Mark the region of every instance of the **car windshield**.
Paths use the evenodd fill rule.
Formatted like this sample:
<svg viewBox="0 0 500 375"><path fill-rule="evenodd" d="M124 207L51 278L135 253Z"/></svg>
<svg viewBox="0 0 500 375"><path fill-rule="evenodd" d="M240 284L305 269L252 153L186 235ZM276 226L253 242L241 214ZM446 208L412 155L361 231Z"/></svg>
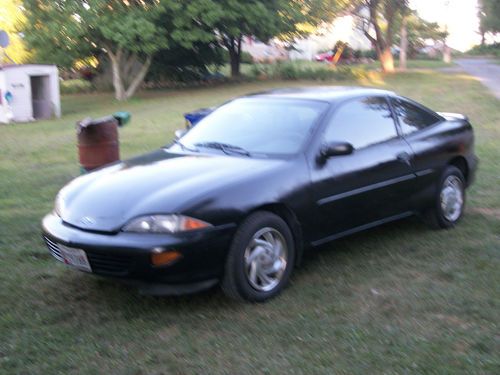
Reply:
<svg viewBox="0 0 500 375"><path fill-rule="evenodd" d="M177 142L177 146L189 150L214 149L229 154L250 156L254 154L279 155L288 155L298 153L311 131L315 122L329 104L317 101L275 98L254 98L236 99L220 107L202 120Z"/></svg>

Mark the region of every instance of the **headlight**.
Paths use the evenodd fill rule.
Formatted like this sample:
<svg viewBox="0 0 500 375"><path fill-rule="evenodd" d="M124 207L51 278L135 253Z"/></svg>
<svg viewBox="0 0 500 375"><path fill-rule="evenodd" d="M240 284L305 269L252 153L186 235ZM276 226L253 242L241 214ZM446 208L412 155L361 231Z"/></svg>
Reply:
<svg viewBox="0 0 500 375"><path fill-rule="evenodd" d="M54 213L57 215L61 217L64 207L64 201L61 196L61 193L60 193L56 196L54 208Z"/></svg>
<svg viewBox="0 0 500 375"><path fill-rule="evenodd" d="M122 230L126 232L149 233L176 233L211 227L212 225L203 221L182 215L153 215L149 216L145 216L134 219L124 226Z"/></svg>

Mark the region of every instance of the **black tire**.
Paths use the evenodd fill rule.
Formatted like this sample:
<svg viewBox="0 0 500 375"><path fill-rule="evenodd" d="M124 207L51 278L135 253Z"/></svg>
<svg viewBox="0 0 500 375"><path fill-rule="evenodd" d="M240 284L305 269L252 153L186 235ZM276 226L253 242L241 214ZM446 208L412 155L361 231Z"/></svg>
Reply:
<svg viewBox="0 0 500 375"><path fill-rule="evenodd" d="M440 178L436 194L432 207L428 209L424 216L427 223L432 229L446 229L454 227L460 220L463 216L466 198L465 189L466 184L465 179L461 170L454 166L449 165L444 171ZM460 179L460 187L462 198L462 202L460 211L457 217L450 218L444 213L441 201L441 194L447 180L454 177Z"/></svg>
<svg viewBox="0 0 500 375"><path fill-rule="evenodd" d="M233 238L226 261L224 277L221 284L222 289L227 296L235 300L255 302L263 302L279 294L287 284L294 266L295 258L295 248L292 234L286 222L278 216L272 213L264 211L259 211L252 214L243 221L237 230ZM278 284L270 290L265 291L259 290L252 286L247 274L245 253L255 235L266 228L270 228L279 233L286 244L286 265L281 274Z"/></svg>

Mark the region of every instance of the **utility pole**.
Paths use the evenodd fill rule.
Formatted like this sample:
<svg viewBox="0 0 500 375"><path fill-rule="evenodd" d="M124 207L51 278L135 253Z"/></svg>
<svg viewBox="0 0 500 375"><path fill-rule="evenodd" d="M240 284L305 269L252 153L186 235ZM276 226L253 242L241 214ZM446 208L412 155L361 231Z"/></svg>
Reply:
<svg viewBox="0 0 500 375"><path fill-rule="evenodd" d="M400 43L399 64L399 69L402 70L406 70L407 66L407 51L408 47L407 30L407 19L406 15L403 15L401 26L400 39Z"/></svg>
<svg viewBox="0 0 500 375"><path fill-rule="evenodd" d="M447 45L446 38L443 41L443 52L442 50L443 56L443 62L447 63L451 63L451 48ZM450 2L450 0L445 0L444 3L446 10L446 16L445 31L448 32L448 27L449 21L448 23L449 16L450 6L449 8Z"/></svg>

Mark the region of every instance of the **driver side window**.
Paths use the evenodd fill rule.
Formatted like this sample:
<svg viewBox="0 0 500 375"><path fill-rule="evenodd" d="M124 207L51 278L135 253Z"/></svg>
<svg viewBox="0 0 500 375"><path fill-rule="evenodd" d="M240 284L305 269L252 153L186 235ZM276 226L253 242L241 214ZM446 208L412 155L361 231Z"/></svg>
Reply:
<svg viewBox="0 0 500 375"><path fill-rule="evenodd" d="M365 97L351 100L341 105L335 112L332 118L330 119L325 132L325 142L332 142L337 141L351 143L355 149L359 149L374 144L389 140L398 136L390 108L387 100L383 97Z"/></svg>

